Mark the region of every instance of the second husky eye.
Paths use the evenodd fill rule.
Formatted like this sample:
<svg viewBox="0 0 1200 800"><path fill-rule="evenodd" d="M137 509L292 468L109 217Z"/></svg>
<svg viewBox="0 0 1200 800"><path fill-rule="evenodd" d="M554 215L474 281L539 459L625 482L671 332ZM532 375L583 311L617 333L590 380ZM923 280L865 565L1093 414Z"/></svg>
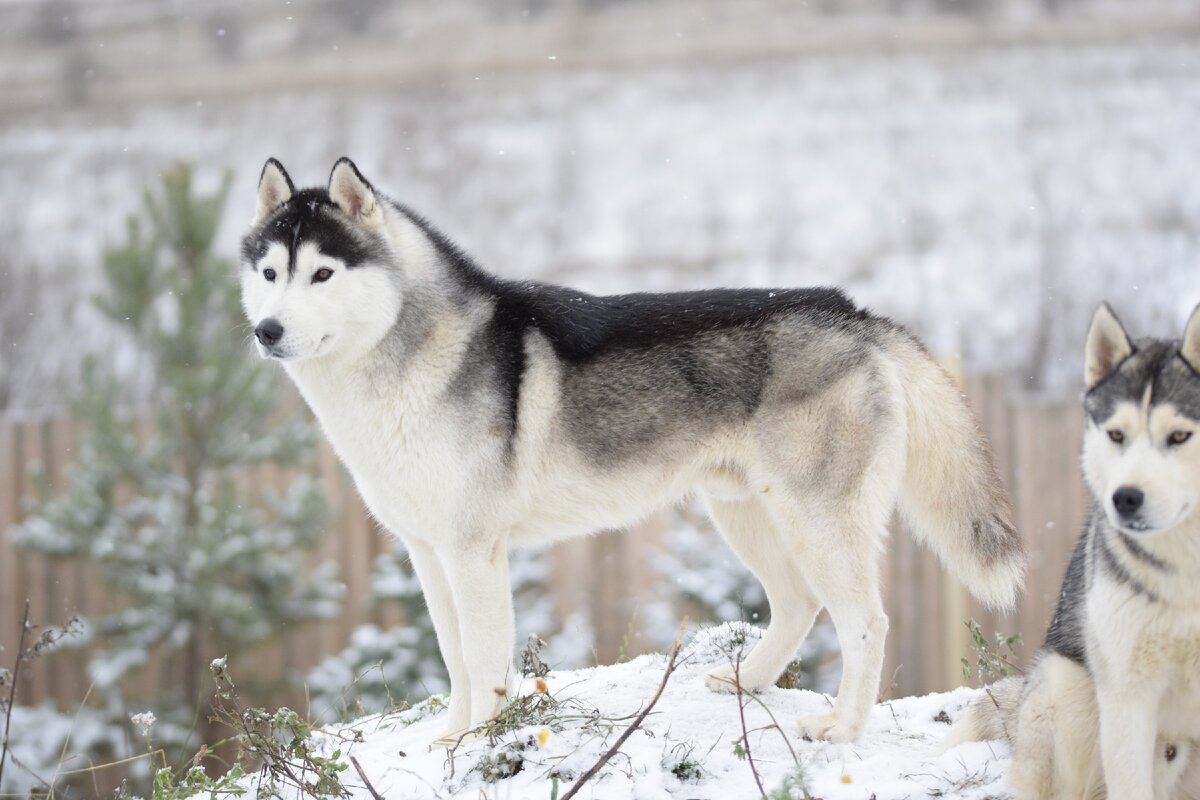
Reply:
<svg viewBox="0 0 1200 800"><path fill-rule="evenodd" d="M1107 431L1109 439L1112 441L1119 444L1123 443L1125 437L1122 431L1115 429Z"/></svg>
<svg viewBox="0 0 1200 800"><path fill-rule="evenodd" d="M276 277L276 270L269 268L263 269L263 275L265 279L269 282L274 282Z"/></svg>
<svg viewBox="0 0 1200 800"><path fill-rule="evenodd" d="M1192 436L1192 432L1179 430L1174 432L1169 435L1167 441L1168 445L1180 445L1189 440Z"/></svg>
<svg viewBox="0 0 1200 800"><path fill-rule="evenodd" d="M333 276L333 271L328 268L321 268L314 273L312 280L313 283L320 283L328 280Z"/></svg>

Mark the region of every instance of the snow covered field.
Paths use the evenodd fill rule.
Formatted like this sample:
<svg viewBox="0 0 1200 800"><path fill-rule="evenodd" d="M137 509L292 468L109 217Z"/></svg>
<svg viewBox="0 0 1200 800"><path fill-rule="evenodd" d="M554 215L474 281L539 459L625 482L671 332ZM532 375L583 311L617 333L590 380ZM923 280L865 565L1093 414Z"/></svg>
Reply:
<svg viewBox="0 0 1200 800"><path fill-rule="evenodd" d="M423 705L399 714L367 718L347 726L343 733L360 730L366 740L344 751L358 760L375 791L386 798L474 798L547 800L561 795L603 754L657 691L667 663L665 655L647 655L613 666L551 673L546 682L554 710L528 725L488 741L464 744L451 754L428 743L442 733L444 710ZM999 743L968 744L939 755L939 744L953 720L979 692L970 689L885 702L874 708L867 731L853 744L806 743L794 733L797 716L827 710L831 698L814 692L773 688L757 695L763 705L744 699L750 755L769 797L859 800L940 797L976 800L1007 797L1002 776L1009 760L1007 747ZM652 712L596 777L584 785L578 797L622 799L697 798L732 800L761 796L745 752L737 695L713 693L704 686L703 674L728 660L730 625L703 631L682 650L679 665ZM351 769L344 780L357 799L372 797L366 786ZM520 694L537 692L533 679L523 680ZM558 795L552 795L554 775L559 777Z"/></svg>
<svg viewBox="0 0 1200 800"><path fill-rule="evenodd" d="M300 183L322 182L335 158L348 153L375 183L428 216L489 268L506 276L549 279L597 292L694 288L709 285L844 285L856 299L911 326L941 355L960 353L968 370L1016 371L1036 386L1074 389L1076 356L1091 311L1102 298L1114 299L1126 324L1145 333L1173 333L1200 297L1200 80L1200 49L1194 41L1151 42L793 59L703 66L557 72L553 61L535 75L481 74L476 79L341 95L316 90L255 100L203 96L188 104L140 108L119 116L91 112L21 120L0 127L0 202L8 255L0 270L39 268L72 277L62 305L40 311L22 340L0 357L36 367L17 384L16 407L45 403L47 378L74 368L75 351L39 352L37 343L87 331L77 338L118 353L118 366L129 372L137 361L105 338L87 307L103 245L116 240L143 184L178 158L193 160L212 182L226 166L237 170L222 240L231 258L250 212L255 179L267 155L278 156Z"/></svg>

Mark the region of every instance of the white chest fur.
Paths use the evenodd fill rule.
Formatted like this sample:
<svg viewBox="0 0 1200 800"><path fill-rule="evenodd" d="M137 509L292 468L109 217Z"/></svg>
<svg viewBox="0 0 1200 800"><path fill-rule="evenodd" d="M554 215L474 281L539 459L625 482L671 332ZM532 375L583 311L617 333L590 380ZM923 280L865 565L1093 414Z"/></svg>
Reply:
<svg viewBox="0 0 1200 800"><path fill-rule="evenodd" d="M459 432L439 415L423 387L404 387L381 381L365 371L319 364L299 364L289 368L289 372L317 417L336 454L346 466L372 515L399 537L423 539L438 536L457 525L454 497L461 497L469 470L458 442Z"/></svg>

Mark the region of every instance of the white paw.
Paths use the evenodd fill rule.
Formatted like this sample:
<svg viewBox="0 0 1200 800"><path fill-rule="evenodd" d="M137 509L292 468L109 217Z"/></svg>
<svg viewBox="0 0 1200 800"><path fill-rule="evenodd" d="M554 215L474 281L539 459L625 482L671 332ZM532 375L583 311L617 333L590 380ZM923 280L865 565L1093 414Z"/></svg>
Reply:
<svg viewBox="0 0 1200 800"><path fill-rule="evenodd" d="M732 693L736 691L734 680L734 673L732 668L728 666L724 666L716 669L705 676L704 680L707 687L713 692Z"/></svg>
<svg viewBox="0 0 1200 800"><path fill-rule="evenodd" d="M774 680L769 678L765 679L751 670L740 668L737 675L731 664L715 669L705 676L705 684L712 691L727 693L735 693L737 689L736 683L739 678L743 692L759 690L773 685Z"/></svg>
<svg viewBox="0 0 1200 800"><path fill-rule="evenodd" d="M864 725L856 721L843 720L834 710L828 713L801 715L799 722L799 731L802 738L811 741L827 741L837 743L845 743L853 741L861 732Z"/></svg>

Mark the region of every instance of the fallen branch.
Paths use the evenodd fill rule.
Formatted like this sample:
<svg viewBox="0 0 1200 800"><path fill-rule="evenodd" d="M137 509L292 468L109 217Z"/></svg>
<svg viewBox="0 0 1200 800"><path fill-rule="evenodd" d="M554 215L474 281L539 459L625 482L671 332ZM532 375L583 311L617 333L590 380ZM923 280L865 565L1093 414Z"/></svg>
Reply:
<svg viewBox="0 0 1200 800"><path fill-rule="evenodd" d="M588 771L581 776L561 798L561 800L571 800L587 782L597 774L611 758L615 756L625 742L642 723L654 707L660 698L670 677L679 665L678 658L682 643L682 630L668 657L668 662L661 681L655 694L648 704L622 733L613 744Z"/></svg>
<svg viewBox="0 0 1200 800"><path fill-rule="evenodd" d="M745 706L743 688L740 681L741 650L733 663L734 673L734 684L736 689L743 744L747 760L761 797L765 800L767 796L760 776L754 763L749 740L749 733L747 729L744 710Z"/></svg>
<svg viewBox="0 0 1200 800"><path fill-rule="evenodd" d="M779 733L791 756L798 774L803 774L803 766L792 744L772 711L761 699L751 692L743 694L739 691L742 696L758 704L770 719L772 724L755 730L765 730L774 729ZM735 687L740 681L726 681ZM807 789L802 786L806 799L811 795L807 794ZM735 676L738 668L735 665ZM743 720L743 731L745 729Z"/></svg>
<svg viewBox="0 0 1200 800"><path fill-rule="evenodd" d="M350 755L349 759L362 780L367 790L375 800L384 800L384 798L376 791L356 757Z"/></svg>

